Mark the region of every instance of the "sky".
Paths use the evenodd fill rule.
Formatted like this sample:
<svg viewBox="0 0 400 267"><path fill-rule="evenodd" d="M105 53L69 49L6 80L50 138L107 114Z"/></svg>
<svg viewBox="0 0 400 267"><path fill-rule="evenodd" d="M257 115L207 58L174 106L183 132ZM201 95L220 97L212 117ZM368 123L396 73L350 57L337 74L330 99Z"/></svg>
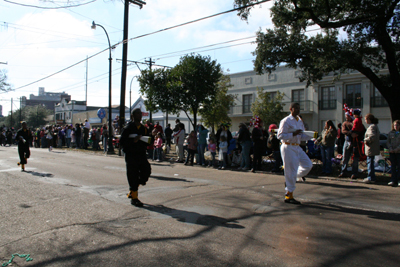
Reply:
<svg viewBox="0 0 400 267"><path fill-rule="evenodd" d="M73 4L86 4L78 7L62 8L68 1L58 0L51 2L35 0L16 0L11 2L0 0L0 61L8 64L0 64L0 69L5 70L14 92L0 93L0 103L3 107L3 115L7 115L11 109L11 98L13 98L13 110L19 109L19 98L25 96L29 99L30 94L38 95L38 87L45 87L45 92L65 92L71 95L73 100L85 100L86 76L87 70L87 101L89 106L108 106L108 79L109 61L108 42L105 32L99 27L91 29L92 21L103 26L109 34L111 45L119 43L123 40L124 5L122 0L98 0L93 2L78 0L69 2ZM172 1L162 0L147 0L142 9L131 3L129 10L129 38L135 38L128 43L128 60L143 62L151 57L155 64L174 67L183 55L194 52L215 59L227 74L252 70L254 57L251 53L257 46L253 43L257 31L272 28L269 9L273 2L265 3L254 8L247 22L242 20L233 12L139 38L135 37L151 33L173 26L229 10L233 8L234 0L176 0ZM112 50L112 105L120 103L122 43ZM136 65L128 65L125 104L129 106L129 91L132 90L132 104L139 96L139 88L136 78L141 73ZM19 4L44 7L57 9L46 9L20 5ZM139 65L140 69L146 69L147 65ZM96 56L92 56L106 49L106 51ZM83 63L67 68L81 61Z"/></svg>

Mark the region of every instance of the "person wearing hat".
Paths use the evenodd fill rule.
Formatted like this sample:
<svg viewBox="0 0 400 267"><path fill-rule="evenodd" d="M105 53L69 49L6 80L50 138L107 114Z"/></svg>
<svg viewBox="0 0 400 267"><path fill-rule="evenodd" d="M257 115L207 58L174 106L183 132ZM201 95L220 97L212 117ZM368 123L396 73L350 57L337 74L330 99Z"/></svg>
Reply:
<svg viewBox="0 0 400 267"><path fill-rule="evenodd" d="M127 177L129 185L129 192L126 196L131 199L131 204L137 207L142 207L143 203L138 198L138 191L139 185L145 185L151 174L151 167L147 159L146 150L147 150L148 142L142 141L141 136L149 136L150 134L149 130L141 123L142 117L141 109L137 108L131 112L131 121L123 128L120 140L120 144L125 154L125 159L127 171Z"/></svg>
<svg viewBox="0 0 400 267"><path fill-rule="evenodd" d="M300 106L297 102L290 105L290 115L281 120L278 132L277 138L282 141L281 150L282 160L283 158L285 180L286 188L285 187L286 192L284 202L292 204L302 204L293 198L293 193L296 187L296 180L305 176L309 173L313 165L310 159L300 146L300 142L310 140L308 139L312 138L302 132L305 130L303 122L298 115L300 114Z"/></svg>
<svg viewBox="0 0 400 267"><path fill-rule="evenodd" d="M22 128L18 130L16 136L16 140L18 143L18 153L20 158L20 162L18 162L18 166L21 166L21 171L25 171L25 165L27 164L27 160L30 156L30 154L29 143L32 142L32 136L31 131L27 128L27 124L24 120L20 123L22 124Z"/></svg>
<svg viewBox="0 0 400 267"><path fill-rule="evenodd" d="M356 179L358 175L358 165L360 157L362 153L362 146L361 141L363 141L365 132L365 128L362 122L361 111L360 109L356 109L352 111L355 118L353 122L353 126L351 132L352 141L353 153L353 157L352 172L351 179Z"/></svg>

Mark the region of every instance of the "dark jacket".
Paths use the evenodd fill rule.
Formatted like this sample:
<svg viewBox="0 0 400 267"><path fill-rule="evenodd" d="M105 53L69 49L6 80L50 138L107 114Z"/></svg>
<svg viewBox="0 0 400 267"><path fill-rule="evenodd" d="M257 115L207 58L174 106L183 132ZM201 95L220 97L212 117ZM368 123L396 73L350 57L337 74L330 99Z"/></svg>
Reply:
<svg viewBox="0 0 400 267"><path fill-rule="evenodd" d="M268 135L263 129L257 128L253 128L251 137L254 145L254 147L258 147L264 149L265 149L266 140L268 139ZM261 138L262 136L262 140Z"/></svg>
<svg viewBox="0 0 400 267"><path fill-rule="evenodd" d="M247 141L251 141L250 134L250 133L247 127L241 127L238 133L238 137L237 140L241 143L243 143Z"/></svg>
<svg viewBox="0 0 400 267"><path fill-rule="evenodd" d="M28 129L25 130L25 132L22 128L18 130L16 136L16 141L18 142L18 146L24 146L29 147L29 143L33 142L32 141L32 135L30 130ZM21 140L20 139L21 136L26 141L25 143Z"/></svg>
<svg viewBox="0 0 400 267"><path fill-rule="evenodd" d="M271 134L268 139L268 143L270 148L271 148L272 151L280 151L280 140L278 139L277 138L276 134Z"/></svg>
<svg viewBox="0 0 400 267"><path fill-rule="evenodd" d="M149 136L149 130L143 125L141 123L139 128L136 126L134 122L129 122L123 129L122 131L120 140L120 144L124 152L126 157L129 157L139 159L147 159L146 152L148 144L140 140L139 141L135 143L133 138L129 137L129 135L134 134L140 135L143 136Z"/></svg>
<svg viewBox="0 0 400 267"><path fill-rule="evenodd" d="M165 131L165 135L167 138L171 138L173 132L171 128L170 127L166 127L164 133Z"/></svg>
<svg viewBox="0 0 400 267"><path fill-rule="evenodd" d="M81 136L81 127L79 126L75 128L75 134L76 138L80 138Z"/></svg>

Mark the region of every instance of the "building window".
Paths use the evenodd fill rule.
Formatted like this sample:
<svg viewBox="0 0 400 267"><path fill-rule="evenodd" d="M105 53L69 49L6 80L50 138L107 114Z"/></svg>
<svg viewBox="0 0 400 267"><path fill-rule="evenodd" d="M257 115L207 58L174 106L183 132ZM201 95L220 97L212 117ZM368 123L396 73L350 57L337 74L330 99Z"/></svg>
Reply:
<svg viewBox="0 0 400 267"><path fill-rule="evenodd" d="M361 87L361 84L353 84L349 85L346 85L346 98L344 102L345 103L351 108L358 108L362 107Z"/></svg>
<svg viewBox="0 0 400 267"><path fill-rule="evenodd" d="M243 95L243 113L251 113L252 96L252 94L247 94L249 95Z"/></svg>
<svg viewBox="0 0 400 267"><path fill-rule="evenodd" d="M277 95L277 92L269 92L269 97L270 101L276 100L275 99Z"/></svg>
<svg viewBox="0 0 400 267"><path fill-rule="evenodd" d="M299 89L301 90L292 90L292 100L293 104L295 102L300 104L300 109L303 110L304 110L304 89Z"/></svg>
<svg viewBox="0 0 400 267"><path fill-rule="evenodd" d="M321 90L321 96L320 109L324 110L331 109L336 109L336 93L335 86L331 86L327 87L322 87Z"/></svg>
<svg viewBox="0 0 400 267"><path fill-rule="evenodd" d="M372 107L388 107L388 104L386 100L381 94L378 90L377 88L373 87L373 93L372 91L371 101Z"/></svg>

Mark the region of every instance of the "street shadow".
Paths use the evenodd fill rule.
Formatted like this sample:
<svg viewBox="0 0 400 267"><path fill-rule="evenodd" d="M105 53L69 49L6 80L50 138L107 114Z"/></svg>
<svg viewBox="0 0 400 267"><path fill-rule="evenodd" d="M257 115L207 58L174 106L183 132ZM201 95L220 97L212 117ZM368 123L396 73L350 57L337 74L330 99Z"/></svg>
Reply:
<svg viewBox="0 0 400 267"><path fill-rule="evenodd" d="M43 173L32 171L25 171L25 172L35 176L46 177L54 177L54 175L50 173Z"/></svg>
<svg viewBox="0 0 400 267"><path fill-rule="evenodd" d="M221 217L210 215L204 215L194 212L182 210L175 209L167 207L160 205L155 206L153 205L145 204L143 208L148 210L162 214L173 218L180 222L195 224L205 226L217 226L231 228L242 229L246 227L238 224L236 217L231 219L226 219Z"/></svg>
<svg viewBox="0 0 400 267"><path fill-rule="evenodd" d="M52 151L52 153L65 154L67 152L64 152Z"/></svg>
<svg viewBox="0 0 400 267"><path fill-rule="evenodd" d="M166 167L170 167L171 166L167 164L155 163L150 163L151 165L160 166Z"/></svg>
<svg viewBox="0 0 400 267"><path fill-rule="evenodd" d="M191 181L181 178L164 177L162 176L152 176L151 174L150 178L152 178L163 181L167 181L184 182L193 183L193 181Z"/></svg>
<svg viewBox="0 0 400 267"><path fill-rule="evenodd" d="M373 188L367 187L369 186L356 186L350 185L336 184L332 183L314 182L309 182L309 180L305 180L307 181L303 184L308 184L322 186L326 186L335 188L350 189L357 189L374 190L378 190L380 189Z"/></svg>
<svg viewBox="0 0 400 267"><path fill-rule="evenodd" d="M333 212L348 213L348 214L357 215L361 215L366 216L369 218L381 220L392 221L396 221L396 222L400 221L400 214L398 213L382 212L376 211L366 210L359 208L357 208L345 207L332 204L313 203L309 202L304 202L298 207L305 208L311 208Z"/></svg>

